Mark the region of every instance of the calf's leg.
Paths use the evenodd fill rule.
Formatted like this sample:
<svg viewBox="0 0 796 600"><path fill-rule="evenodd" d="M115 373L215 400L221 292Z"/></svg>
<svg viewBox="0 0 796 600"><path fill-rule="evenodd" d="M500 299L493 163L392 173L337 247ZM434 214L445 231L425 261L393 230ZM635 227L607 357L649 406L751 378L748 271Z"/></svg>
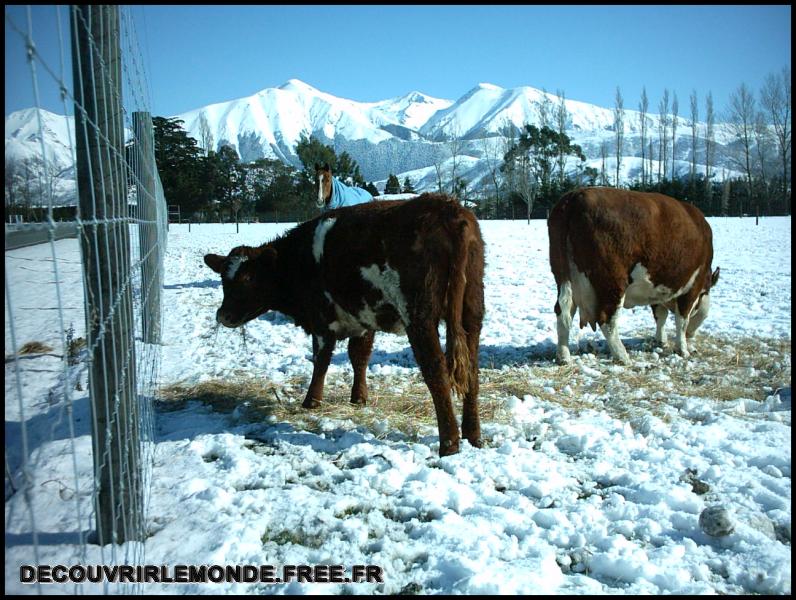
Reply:
<svg viewBox="0 0 796 600"><path fill-rule="evenodd" d="M419 325L411 325L406 327L407 336L424 379L431 393L434 404L437 419L440 442L439 455L444 456L458 453L460 442L459 429L452 406L451 395L451 389L445 356L442 351L436 323L424 323Z"/></svg>
<svg viewBox="0 0 796 600"><path fill-rule="evenodd" d="M367 365L371 355L374 339L374 331L369 331L359 337L350 337L348 344L348 352L354 373L354 377L350 401L352 404L361 405L365 405L367 401L368 397L366 378Z"/></svg>
<svg viewBox="0 0 796 600"><path fill-rule="evenodd" d="M622 306L624 294L624 290L616 289L606 289L603 293L598 311L598 322L606 340L608 348L613 358L617 361L627 365L631 363L627 352L619 336L618 321L619 310Z"/></svg>
<svg viewBox="0 0 796 600"><path fill-rule="evenodd" d="M667 342L667 338L665 330L665 325L668 315L668 309L663 304L658 304L651 307L656 324L656 334L655 338L658 345L664 347Z"/></svg>
<svg viewBox="0 0 796 600"><path fill-rule="evenodd" d="M571 282L565 280L559 288L559 293L555 308L557 323L557 342L556 359L561 364L566 364L570 362L569 338L572 321L576 308L573 299Z"/></svg>
<svg viewBox="0 0 796 600"><path fill-rule="evenodd" d="M462 324L466 334L466 340L469 356L469 387L463 400L462 434L472 446L481 448L481 437L478 398L479 390L479 359L478 355L483 316L483 286L473 289L468 286L465 296L462 318ZM468 281L481 281L481 278L477 278L468 274Z"/></svg>
<svg viewBox="0 0 796 600"><path fill-rule="evenodd" d="M332 356L335 344L334 338L325 338L313 335L313 360L314 366L310 385L302 405L305 408L317 408L320 404L323 398L323 390L325 378Z"/></svg>

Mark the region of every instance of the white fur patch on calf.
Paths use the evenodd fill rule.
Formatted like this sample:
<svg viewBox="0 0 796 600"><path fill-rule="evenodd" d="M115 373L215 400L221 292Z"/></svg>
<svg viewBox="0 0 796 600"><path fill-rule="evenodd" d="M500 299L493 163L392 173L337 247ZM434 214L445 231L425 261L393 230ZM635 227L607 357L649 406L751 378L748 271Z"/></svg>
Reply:
<svg viewBox="0 0 796 600"><path fill-rule="evenodd" d="M328 232L335 223L337 218L322 219L316 227L313 239L313 245L312 250L316 263L320 263L323 252L325 238Z"/></svg>
<svg viewBox="0 0 796 600"><path fill-rule="evenodd" d="M557 358L561 363L565 363L569 362L570 356L568 345L573 313L572 285L570 281L565 281L561 286L558 301L560 312L557 316L557 334L558 338L557 349Z"/></svg>
<svg viewBox="0 0 796 600"><path fill-rule="evenodd" d="M695 271L683 287L675 292L663 285L653 285L647 269L643 264L637 262L630 274L631 282L626 289L623 307L630 308L641 305L662 304L689 291L693 286L699 271Z"/></svg>
<svg viewBox="0 0 796 600"><path fill-rule="evenodd" d="M233 280L239 268L242 263L247 261L249 257L241 255L230 258L229 265L226 274L227 279Z"/></svg>
<svg viewBox="0 0 796 600"><path fill-rule="evenodd" d="M580 326L582 327L588 324L596 323L598 302L595 290L587 276L578 269L573 260L569 258L570 275L572 286L572 299L580 314Z"/></svg>
<svg viewBox="0 0 796 600"><path fill-rule="evenodd" d="M619 336L618 320L619 312L619 306L616 310L608 323L600 325L601 330L605 338L609 350L613 359L626 365L630 365L630 360L627 352Z"/></svg>
<svg viewBox="0 0 796 600"><path fill-rule="evenodd" d="M406 300L400 286L400 276L398 272L391 268L386 263L383 268L376 264L366 267L360 267L362 277L382 293L386 302L395 308L404 324L409 324L409 318Z"/></svg>
<svg viewBox="0 0 796 600"><path fill-rule="evenodd" d="M360 336L365 333L369 324L362 324L359 319L346 311L336 303L329 293L325 292L326 299L332 304L335 311L336 320L329 324L329 329L333 332L343 337Z"/></svg>
<svg viewBox="0 0 796 600"><path fill-rule="evenodd" d="M694 310L692 310L686 332L688 338L693 337L696 331L706 318L708 314L710 306L710 294L704 294L698 303L698 307Z"/></svg>

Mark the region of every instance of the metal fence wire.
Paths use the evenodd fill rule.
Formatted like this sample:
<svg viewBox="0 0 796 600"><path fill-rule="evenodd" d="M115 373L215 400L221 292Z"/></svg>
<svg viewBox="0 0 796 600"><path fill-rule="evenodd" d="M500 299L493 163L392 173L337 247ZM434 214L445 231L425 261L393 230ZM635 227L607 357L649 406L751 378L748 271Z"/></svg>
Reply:
<svg viewBox="0 0 796 600"><path fill-rule="evenodd" d="M34 7L6 12L7 44L23 44L36 106L31 111L41 144L36 156L27 158L27 168L38 180L40 221L27 227L43 232L44 243L5 251L6 434L5 443L6 585L19 582L21 565L60 564L69 555L72 565L145 565L147 510L154 457L153 405L157 392L162 324L160 305L167 222L166 202L155 164L153 130L145 65L129 8L113 6ZM46 142L52 114L41 107L40 92L43 85L59 89L63 105L62 121L67 127L71 163L53 176L54 150ZM57 24L60 62L39 53L33 31L45 9ZM55 235L66 225L53 217L72 206L77 239ZM137 592L142 588L104 583L96 592ZM6 212L15 210L8 200L16 182L6 177ZM22 591L41 592L48 589L33 584ZM75 592L87 590L75 584Z"/></svg>

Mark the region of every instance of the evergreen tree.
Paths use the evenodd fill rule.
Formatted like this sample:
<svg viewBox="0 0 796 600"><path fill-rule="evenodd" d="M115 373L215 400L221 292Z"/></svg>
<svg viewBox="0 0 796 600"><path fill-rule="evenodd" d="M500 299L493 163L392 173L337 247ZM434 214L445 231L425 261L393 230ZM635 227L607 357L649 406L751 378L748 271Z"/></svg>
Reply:
<svg viewBox="0 0 796 600"><path fill-rule="evenodd" d="M203 207L201 188L201 152L196 143L182 127L184 121L174 118L169 119L155 116L153 120L154 132L155 158L164 193L168 203L180 206L182 214L188 215Z"/></svg>
<svg viewBox="0 0 796 600"><path fill-rule="evenodd" d="M318 139L313 136L307 137L303 132L295 148L297 155L302 164L304 171L310 178L314 176L314 166L328 164L334 169L336 165L337 159L335 152L332 148L321 143Z"/></svg>
<svg viewBox="0 0 796 600"><path fill-rule="evenodd" d="M400 183L398 179L394 174L390 173L385 186L384 194L396 194L400 193L401 188Z"/></svg>
<svg viewBox="0 0 796 600"><path fill-rule="evenodd" d="M534 125L526 124L517 142L512 144L504 156L504 162L501 169L505 176L510 193L522 199L526 206L527 215L531 214L536 198L542 199L543 206L549 206L563 186L559 183L552 180L553 167L561 152L566 156L573 155L585 163L585 157L579 145L572 143L569 137L548 127L538 128Z"/></svg>
<svg viewBox="0 0 796 600"><path fill-rule="evenodd" d="M374 197L379 195L378 189L377 188L372 182L368 182L365 186L365 189Z"/></svg>
<svg viewBox="0 0 796 600"><path fill-rule="evenodd" d="M407 176L405 179L402 190L402 193L416 193L412 183L411 182L410 178Z"/></svg>
<svg viewBox="0 0 796 600"><path fill-rule="evenodd" d="M238 214L245 201L245 172L239 161L238 153L230 145L225 145L216 153L209 154L215 162L215 179L214 184L215 199L220 203L219 208L227 213L231 219L237 219Z"/></svg>
<svg viewBox="0 0 796 600"><path fill-rule="evenodd" d="M303 174L309 182L314 178L315 165L323 165L327 164L331 167L333 174L344 183L365 188L366 182L362 176L357 162L345 151L338 157L332 147L325 145L313 136L307 137L302 133L295 150L304 168Z"/></svg>

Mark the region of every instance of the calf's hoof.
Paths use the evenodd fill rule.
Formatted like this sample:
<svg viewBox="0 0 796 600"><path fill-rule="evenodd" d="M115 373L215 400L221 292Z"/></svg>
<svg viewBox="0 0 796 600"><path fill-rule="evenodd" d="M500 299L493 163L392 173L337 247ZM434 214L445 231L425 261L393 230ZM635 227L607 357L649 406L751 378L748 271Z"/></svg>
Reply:
<svg viewBox="0 0 796 600"><path fill-rule="evenodd" d="M571 363L571 357L570 352L568 348L558 348L556 356L556 362L560 365L567 365Z"/></svg>
<svg viewBox="0 0 796 600"><path fill-rule="evenodd" d="M321 404L320 400L318 400L308 395L303 402L302 405L303 408L308 409L318 408Z"/></svg>
<svg viewBox="0 0 796 600"><path fill-rule="evenodd" d="M439 452L440 457L456 454L459 452L459 440L448 440L440 441L440 445Z"/></svg>
<svg viewBox="0 0 796 600"><path fill-rule="evenodd" d="M476 448L482 448L482 441L480 437L480 436L471 437L465 436L468 441L470 445Z"/></svg>
<svg viewBox="0 0 796 600"><path fill-rule="evenodd" d="M471 446L481 449L482 445L480 427L478 425L470 427L467 423L463 423L462 428L462 436L467 439Z"/></svg>
<svg viewBox="0 0 796 600"><path fill-rule="evenodd" d="M367 403L367 396L352 396L349 402L353 405L365 406Z"/></svg>

